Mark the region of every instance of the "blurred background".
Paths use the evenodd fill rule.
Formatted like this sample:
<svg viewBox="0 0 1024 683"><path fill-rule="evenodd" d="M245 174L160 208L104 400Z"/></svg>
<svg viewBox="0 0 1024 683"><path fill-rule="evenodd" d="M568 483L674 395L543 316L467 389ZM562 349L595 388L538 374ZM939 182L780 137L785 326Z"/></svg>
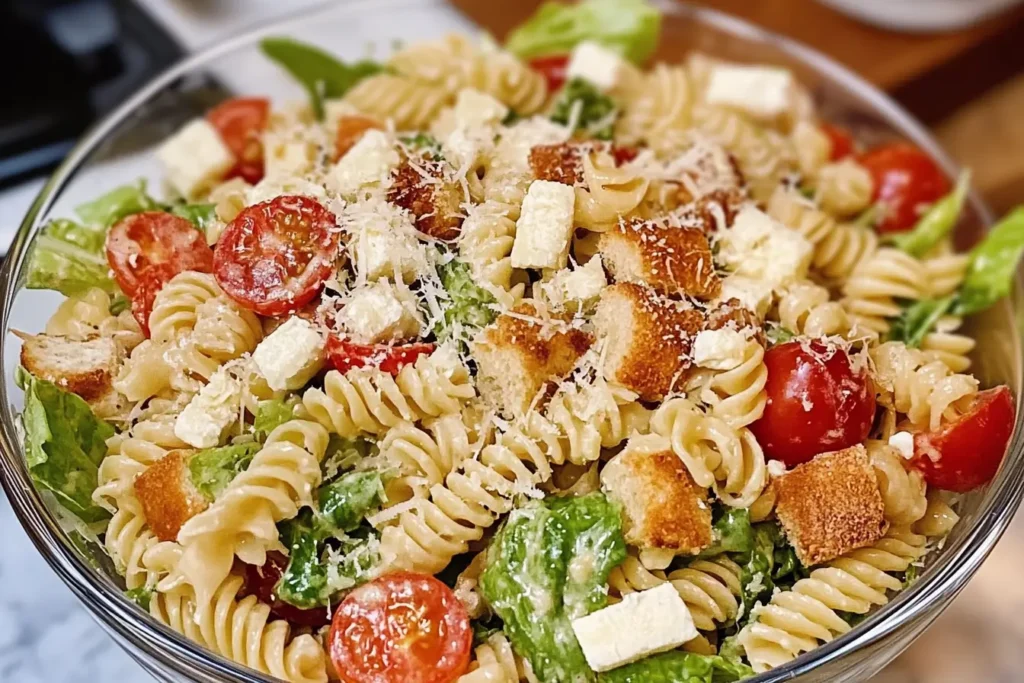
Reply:
<svg viewBox="0 0 1024 683"><path fill-rule="evenodd" d="M716 8L801 41L833 57L889 93L929 127L957 161L973 170L975 184L998 215L1024 200L1024 4L1018 0L702 0L694 3ZM46 177L91 124L160 71L187 54L244 28L324 0L0 0L0 52L5 78L0 94L0 254L7 246ZM37 555L0 492L0 681L15 683L57 683L112 680L127 683L150 680L93 622ZM924 637L876 679L883 683L950 681L1019 681L1024 637L1024 584L1018 576L1024 554L1024 518L1020 515L970 586ZM451 0L468 21L499 35L537 9L538 0Z"/></svg>

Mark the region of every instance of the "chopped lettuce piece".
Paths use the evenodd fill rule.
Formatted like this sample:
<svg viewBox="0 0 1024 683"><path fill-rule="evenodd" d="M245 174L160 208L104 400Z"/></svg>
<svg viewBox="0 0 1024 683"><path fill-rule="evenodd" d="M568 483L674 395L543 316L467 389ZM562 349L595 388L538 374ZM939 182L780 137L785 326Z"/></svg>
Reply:
<svg viewBox="0 0 1024 683"><path fill-rule="evenodd" d="M955 300L953 296L942 299L927 299L915 302L910 302L904 309L900 316L894 320L886 338L891 341L900 341L913 348L919 348L925 336L933 330L936 324L953 307Z"/></svg>
<svg viewBox="0 0 1024 683"><path fill-rule="evenodd" d="M320 487L318 494L318 501L322 518L332 529L347 532L354 530L369 512L382 506L386 500L381 473L373 471L359 471L346 473L335 481Z"/></svg>
<svg viewBox="0 0 1024 683"><path fill-rule="evenodd" d="M75 211L84 223L91 226L109 228L117 222L126 216L147 211L160 210L164 208L159 202L147 194L145 179L139 179L135 184L123 185L112 190L92 201L76 207Z"/></svg>
<svg viewBox="0 0 1024 683"><path fill-rule="evenodd" d="M152 597L153 589L142 586L125 591L125 596L145 611L148 612L150 608L150 604Z"/></svg>
<svg viewBox="0 0 1024 683"><path fill-rule="evenodd" d="M652 656L601 674L598 680L602 683L731 683L754 675L753 670L738 660L717 656L702 655L677 651L672 651Z"/></svg>
<svg viewBox="0 0 1024 683"><path fill-rule="evenodd" d="M349 65L342 62L317 47L285 37L269 37L261 40L261 48L265 55L277 63L294 77L307 90L316 116L323 119L323 103L325 99L341 97L361 80L385 70L383 65L373 61L365 60Z"/></svg>
<svg viewBox="0 0 1024 683"><path fill-rule="evenodd" d="M280 540L289 549L289 563L275 589L278 598L298 607L309 608L324 604L327 597L327 568L321 563L319 549L322 540L316 519L311 510L306 509L298 517L279 524Z"/></svg>
<svg viewBox="0 0 1024 683"><path fill-rule="evenodd" d="M173 206L170 210L171 213L190 221L201 231L206 234L208 229L217 219L215 211L215 204L211 203L200 203L198 204L180 204Z"/></svg>
<svg viewBox="0 0 1024 683"><path fill-rule="evenodd" d="M439 341L444 341L451 337L457 328L479 329L488 325L497 317L493 306L497 302L492 294L475 283L472 277L469 265L457 259L452 259L438 267L441 282L451 300L434 330Z"/></svg>
<svg viewBox="0 0 1024 683"><path fill-rule="evenodd" d="M254 418L253 429L257 439L262 441L276 428L294 418L294 412L298 402L298 397L292 397L288 399L270 399L262 401L258 404L256 414Z"/></svg>
<svg viewBox="0 0 1024 683"><path fill-rule="evenodd" d="M970 252L970 261L953 310L954 315L968 315L987 309L1009 293L1015 280L1017 266L1024 251L1024 207L1018 207L995 225L983 241L976 245Z"/></svg>
<svg viewBox="0 0 1024 683"><path fill-rule="evenodd" d="M661 15L658 9L646 0L585 0L577 4L565 4L557 2L547 2L530 18L511 33L506 42L506 48L523 59L548 55L569 53L580 43L588 40L597 42L637 64L642 64L652 55L658 44L661 26Z"/></svg>
<svg viewBox="0 0 1024 683"><path fill-rule="evenodd" d="M16 375L17 384L25 392L25 405L22 417L25 434L25 458L32 478L41 488L51 491L60 505L88 524L108 519L110 513L93 503L92 495L97 485L98 468L107 451L106 442L116 432L112 426L96 417L87 403L80 397L64 390L50 382L38 379L19 366Z"/></svg>
<svg viewBox="0 0 1024 683"><path fill-rule="evenodd" d="M766 330L766 336L770 345L782 344L793 340L797 336L790 330L780 325L769 325Z"/></svg>
<svg viewBox="0 0 1024 683"><path fill-rule="evenodd" d="M59 219L50 222L43 227L33 245L25 286L31 289L52 289L69 296L77 295L93 287L98 287L111 294L118 290L110 273L105 251L106 228L100 227L96 228L86 227L67 219Z"/></svg>
<svg viewBox="0 0 1024 683"><path fill-rule="evenodd" d="M348 439L332 433L324 458L320 464L324 482L328 482L333 480L341 473L351 469L366 459L374 456L379 452L376 444L364 438L358 438Z"/></svg>
<svg viewBox="0 0 1024 683"><path fill-rule="evenodd" d="M597 678L588 665L571 627L571 620L605 606L607 576L626 556L619 510L601 492L585 496L532 501L513 511L488 548L485 569L479 581L482 593L504 624L505 630L515 650L526 656L538 678L551 683L593 681Z"/></svg>
<svg viewBox="0 0 1024 683"><path fill-rule="evenodd" d="M706 549L701 553L701 557L709 557L726 552L743 553L750 552L754 544L754 533L748 510L716 505L714 511L715 520L712 527L713 537L712 546Z"/></svg>
<svg viewBox="0 0 1024 683"><path fill-rule="evenodd" d="M964 171L960 175L954 188L951 192L932 206L910 231L894 235L891 239L893 245L913 256L918 257L922 256L952 232L960 218L969 188L970 178L970 171Z"/></svg>
<svg viewBox="0 0 1024 683"><path fill-rule="evenodd" d="M617 112L617 108L614 102L590 83L580 78L573 78L563 88L553 106L551 120L562 125L574 124L573 132L583 130L595 138L608 141L612 139Z"/></svg>
<svg viewBox="0 0 1024 683"><path fill-rule="evenodd" d="M748 551L732 555L733 559L741 566L742 599L744 608L740 618L749 617L753 606L759 601L768 602L775 588L785 589L789 587L797 580L806 576L807 572L796 556L795 551L786 538L779 525L773 522L765 522L752 525L753 542Z"/></svg>
<svg viewBox="0 0 1024 683"><path fill-rule="evenodd" d="M214 500L240 472L245 470L261 447L259 443L251 442L243 444L225 446L200 451L191 457L188 464L191 480L196 489L209 499Z"/></svg>

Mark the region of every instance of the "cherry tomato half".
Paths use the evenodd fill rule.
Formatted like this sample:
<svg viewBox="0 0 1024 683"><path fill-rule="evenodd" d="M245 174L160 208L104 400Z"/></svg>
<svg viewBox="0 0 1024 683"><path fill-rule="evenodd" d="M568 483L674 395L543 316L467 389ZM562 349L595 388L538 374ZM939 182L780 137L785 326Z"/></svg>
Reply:
<svg viewBox="0 0 1024 683"><path fill-rule="evenodd" d="M451 590L434 577L410 572L398 572L383 576L356 589L346 597L336 611L328 638L329 653L342 681L349 683L449 683L456 680L468 667L472 642L472 632L467 612Z"/></svg>
<svg viewBox="0 0 1024 683"><path fill-rule="evenodd" d="M339 232L334 215L313 198L294 195L284 195L243 209L225 228L216 246L213 268L216 279L226 294L241 305L262 315L274 316L296 311L317 296L323 282L331 275L339 247Z"/></svg>
<svg viewBox="0 0 1024 683"><path fill-rule="evenodd" d="M142 280L145 271L156 266L169 266L163 273L170 272L170 276L188 270L203 272L212 272L213 254L203 234L187 219L169 213L156 211L139 213L127 216L112 227L106 239L106 251L108 263L120 288L130 297L134 295Z"/></svg>
<svg viewBox="0 0 1024 683"><path fill-rule="evenodd" d="M225 101L207 112L206 118L218 131L224 143L232 152L236 159L236 166L228 173L227 177L241 177L248 182L254 184L260 181L264 174L264 157L261 134L266 128L270 106L268 98L233 98Z"/></svg>
<svg viewBox="0 0 1024 683"><path fill-rule="evenodd" d="M131 297L131 308L132 314L146 337L150 338L150 331L148 321L153 308L156 296L166 283L178 273L169 264L158 264L150 267L140 274L140 279L138 287Z"/></svg>
<svg viewBox="0 0 1024 683"><path fill-rule="evenodd" d="M306 609L300 608L277 599L275 589L288 565L288 557L277 551L267 552L267 559L262 567L240 562L244 569L244 584L242 590L242 596L254 595L262 602L271 606L271 613L275 616L286 620L295 625L308 626L315 628L323 626L330 622L328 607Z"/></svg>
<svg viewBox="0 0 1024 683"><path fill-rule="evenodd" d="M326 353L333 366L340 372L344 373L353 368L371 366L396 376L404 366L414 363L422 355L428 355L434 351L435 345L431 343L418 343L395 346L380 344L368 345L358 344L331 335L327 340Z"/></svg>
<svg viewBox="0 0 1024 683"><path fill-rule="evenodd" d="M846 129L840 126L824 123L820 127L823 133L829 138L831 144L830 161L837 161L847 157L854 153L855 144L852 134Z"/></svg>
<svg viewBox="0 0 1024 683"><path fill-rule="evenodd" d="M1010 390L1005 385L977 393L967 410L956 419L942 425L933 431L916 434L914 440L915 455L911 465L921 471L930 486L954 492L966 492L989 482L997 472L1013 431L1015 411Z"/></svg>
<svg viewBox="0 0 1024 683"><path fill-rule="evenodd" d="M565 54L563 55L554 55L539 57L529 60L528 64L534 70L540 73L545 77L548 87L548 92L555 92L561 88L565 83L567 78L567 68L571 55Z"/></svg>
<svg viewBox="0 0 1024 683"><path fill-rule="evenodd" d="M342 157L360 140L367 131L375 129L379 130L383 127L374 119L364 116L352 115L339 117L336 131L334 159L338 160Z"/></svg>
<svg viewBox="0 0 1024 683"><path fill-rule="evenodd" d="M764 360L768 371L766 388L767 400L763 416L750 427L768 458L780 460L790 468L810 460L817 454L841 449L863 442L870 430L875 414L875 396L867 370L855 371L846 352L815 341L807 345L794 341L772 347L766 352Z"/></svg>
<svg viewBox="0 0 1024 683"><path fill-rule="evenodd" d="M881 145L864 153L857 159L871 174L874 181L874 200L882 206L882 215L875 228L882 233L899 232L912 229L928 206L947 194L951 189L950 181L934 161L925 153L913 145L903 142Z"/></svg>

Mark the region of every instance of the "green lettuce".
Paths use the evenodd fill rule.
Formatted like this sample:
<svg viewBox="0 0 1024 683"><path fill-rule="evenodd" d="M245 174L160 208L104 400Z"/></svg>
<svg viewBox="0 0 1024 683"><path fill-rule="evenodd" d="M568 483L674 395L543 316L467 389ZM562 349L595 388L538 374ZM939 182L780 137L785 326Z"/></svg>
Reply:
<svg viewBox="0 0 1024 683"><path fill-rule="evenodd" d="M294 412L298 402L297 396L287 399L270 399L262 401L258 404L256 414L254 418L253 429L257 439L263 441L276 428L294 418Z"/></svg>
<svg viewBox="0 0 1024 683"><path fill-rule="evenodd" d="M153 588L148 588L143 586L125 591L125 596L145 611L149 611L153 592Z"/></svg>
<svg viewBox="0 0 1024 683"><path fill-rule="evenodd" d="M381 473L373 471L354 471L343 475L335 481L321 486L318 492L318 500L321 517L332 531L338 530L348 532L357 528L363 519L369 512L382 506L386 501Z"/></svg>
<svg viewBox="0 0 1024 683"><path fill-rule="evenodd" d="M249 443L213 448L200 451L191 457L188 464L191 479L194 487L210 500L214 500L238 474L245 470L261 447L260 443Z"/></svg>
<svg viewBox="0 0 1024 683"><path fill-rule="evenodd" d="M26 287L33 289L49 289L59 291L67 296L73 296L97 286L110 294L118 290L111 277L105 251L106 227L87 227L66 219L57 219L48 223L42 228L33 245L26 280Z"/></svg>
<svg viewBox="0 0 1024 683"><path fill-rule="evenodd" d="M51 382L39 379L19 367L16 374L17 384L25 392L25 405L22 417L25 434L25 458L32 478L41 488L51 491L62 506L86 523L98 522L108 518L110 513L93 503L92 496L97 485L98 466L106 454L106 441L116 432L112 426L96 417L87 403L80 397L64 390Z"/></svg>
<svg viewBox="0 0 1024 683"><path fill-rule="evenodd" d="M577 4L564 4L556 2L547 2L530 18L511 33L506 40L506 49L525 59L547 55L570 53L577 44L588 40L597 42L637 64L642 64L652 55L658 44L661 26L661 13L648 0L585 0Z"/></svg>
<svg viewBox="0 0 1024 683"><path fill-rule="evenodd" d="M401 137L400 141L407 146L415 150L423 152L430 158L435 161L439 161L443 160L442 146L439 140L431 134L423 132L419 132L413 135L406 135Z"/></svg>
<svg viewBox="0 0 1024 683"><path fill-rule="evenodd" d="M323 103L325 99L341 97L360 81L367 77L380 73L384 68L381 64L366 59L350 65L344 63L318 48L286 37L269 37L262 40L260 45L264 54L291 74L308 92L315 113L318 118L323 118Z"/></svg>
<svg viewBox="0 0 1024 683"><path fill-rule="evenodd" d="M345 438L332 433L324 457L320 464L324 482L329 482L335 479L339 474L352 469L360 462L377 454L379 450L375 443L363 438Z"/></svg>
<svg viewBox="0 0 1024 683"><path fill-rule="evenodd" d="M202 203L198 204L179 204L170 208L170 212L191 222L201 231L205 234L210 226L217 220L215 209L215 204L209 203Z"/></svg>
<svg viewBox="0 0 1024 683"><path fill-rule="evenodd" d="M953 306L955 301L953 296L937 300L929 299L913 302L906 306L900 316L893 321L887 336L888 341L901 341L909 347L918 348L928 333L932 331L936 324Z"/></svg>
<svg viewBox="0 0 1024 683"><path fill-rule="evenodd" d="M793 340L796 336L792 331L780 325L769 325L766 330L766 336L770 345L782 344Z"/></svg>
<svg viewBox="0 0 1024 683"><path fill-rule="evenodd" d="M1024 207L1019 207L1005 217L993 227L984 240L971 249L969 265L952 312L956 315L968 315L982 311L1009 294L1016 276L1017 266L1024 251Z"/></svg>
<svg viewBox="0 0 1024 683"><path fill-rule="evenodd" d="M952 232L960 218L969 189L970 175L969 171L964 171L959 177L953 190L946 196L935 203L919 220L912 230L894 235L890 240L893 245L915 257L921 257Z"/></svg>
<svg viewBox="0 0 1024 683"><path fill-rule="evenodd" d="M479 580L482 594L502 621L509 639L516 651L525 655L539 679L550 683L596 681L596 676L588 666L571 626L571 620L599 609L606 603L606 584L609 572L626 557L619 509L600 492L585 496L532 501L513 511L487 550L486 567ZM569 571L569 567L582 564L588 568L587 572Z"/></svg>
<svg viewBox="0 0 1024 683"><path fill-rule="evenodd" d="M731 683L754 675L753 670L739 661L719 656L701 655L677 651L673 651L652 656L636 662L600 674L598 680L602 683Z"/></svg>
<svg viewBox="0 0 1024 683"><path fill-rule="evenodd" d="M712 545L700 554L704 557L717 555L723 552L744 553L750 551L754 544L754 534L748 510L744 509L721 506L716 506L715 513L715 520L712 527L713 539Z"/></svg>
<svg viewBox="0 0 1024 683"><path fill-rule="evenodd" d="M85 224L105 228L109 228L126 216L147 211L161 210L165 208L162 204L147 194L145 179L140 179L135 184L123 185L112 190L92 201L78 206L74 210Z"/></svg>
<svg viewBox="0 0 1024 683"><path fill-rule="evenodd" d="M473 330L488 326L497 316L493 306L497 303L493 295L475 283L472 277L469 265L457 259L453 259L437 267L441 281L450 299L442 318L438 320L434 332L440 342L446 341L457 329L466 328Z"/></svg>
<svg viewBox="0 0 1024 683"><path fill-rule="evenodd" d="M575 121L573 132L582 129L599 140L612 140L617 108L614 102L590 83L580 78L573 78L567 83L558 96L552 108L551 121L567 126L570 122Z"/></svg>

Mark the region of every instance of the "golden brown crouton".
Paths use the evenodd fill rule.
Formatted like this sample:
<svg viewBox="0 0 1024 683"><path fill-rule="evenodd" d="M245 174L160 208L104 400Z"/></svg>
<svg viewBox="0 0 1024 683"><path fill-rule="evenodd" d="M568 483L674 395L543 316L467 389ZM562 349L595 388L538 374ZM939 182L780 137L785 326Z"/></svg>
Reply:
<svg viewBox="0 0 1024 683"><path fill-rule="evenodd" d="M575 186L583 181L583 161L584 155L605 146L591 142L581 143L566 142L557 144L535 146L530 150L529 162L535 179L551 181Z"/></svg>
<svg viewBox="0 0 1024 683"><path fill-rule="evenodd" d="M205 510L209 502L193 485L187 464L192 450L171 450L161 459L152 465L137 478L134 485L136 495L140 502L148 525L161 541L175 541L182 525L192 517Z"/></svg>
<svg viewBox="0 0 1024 683"><path fill-rule="evenodd" d="M776 514L802 563L808 567L827 562L855 549L870 545L882 537L887 529L883 503L875 473L864 446L858 445L843 450L819 455L775 480L777 496Z"/></svg>
<svg viewBox="0 0 1024 683"><path fill-rule="evenodd" d="M715 189L705 194L680 211L684 214L692 216L699 222L705 232L712 232L717 230L730 228L733 224L737 215L746 201L743 192L736 187L726 189ZM690 224L684 220L684 224Z"/></svg>
<svg viewBox="0 0 1024 683"><path fill-rule="evenodd" d="M566 316L550 313L541 305L525 301L498 317L493 324L483 330L472 344L472 354L478 365L477 385L481 395L507 416L518 417L525 414L538 395L568 374L592 343L592 336L573 327Z"/></svg>
<svg viewBox="0 0 1024 683"><path fill-rule="evenodd" d="M334 161L339 160L359 141L368 130L383 130L383 126L375 119L359 115L344 115L338 118L335 139Z"/></svg>
<svg viewBox="0 0 1024 683"><path fill-rule="evenodd" d="M721 280L715 272L709 242L703 231L695 228L667 228L644 222L627 223L601 235L599 247L605 266L617 282L634 282L646 284L663 294L684 294L703 299L712 298L721 291Z"/></svg>
<svg viewBox="0 0 1024 683"><path fill-rule="evenodd" d="M407 210L413 215L415 224L418 230L432 237L443 240L453 240L459 236L464 216L461 206L464 199L462 188L445 171L445 162L421 158L407 159L393 172L393 182L388 192L388 201Z"/></svg>
<svg viewBox="0 0 1024 683"><path fill-rule="evenodd" d="M92 406L97 415L104 418L116 415L124 409L126 402L113 388L112 383L123 359L123 348L112 337L96 337L85 340L73 340L62 336L41 334L37 335L19 334L23 341L20 357L22 366L35 376L53 383L70 392L78 395Z"/></svg>
<svg viewBox="0 0 1024 683"><path fill-rule="evenodd" d="M678 554L695 554L712 544L712 520L711 509L707 502L707 493L694 482L682 461L673 451L665 438L654 435L636 436L631 438L624 450L609 461L601 473L602 486L609 496L623 506L625 542L643 549L669 549Z"/></svg>
<svg viewBox="0 0 1024 683"><path fill-rule="evenodd" d="M725 328L736 329L753 329L753 336L762 346L766 343L763 326L755 313L742 305L738 299L732 298L726 301L721 302L707 310L706 315L705 330L717 330Z"/></svg>
<svg viewBox="0 0 1024 683"><path fill-rule="evenodd" d="M691 366L690 351L693 337L703 328L703 314L687 304L662 297L650 288L630 283L620 283L603 290L594 320L599 339L603 340L605 360L604 374L607 379L617 382L636 392L644 401L656 401L682 386L686 370Z"/></svg>

